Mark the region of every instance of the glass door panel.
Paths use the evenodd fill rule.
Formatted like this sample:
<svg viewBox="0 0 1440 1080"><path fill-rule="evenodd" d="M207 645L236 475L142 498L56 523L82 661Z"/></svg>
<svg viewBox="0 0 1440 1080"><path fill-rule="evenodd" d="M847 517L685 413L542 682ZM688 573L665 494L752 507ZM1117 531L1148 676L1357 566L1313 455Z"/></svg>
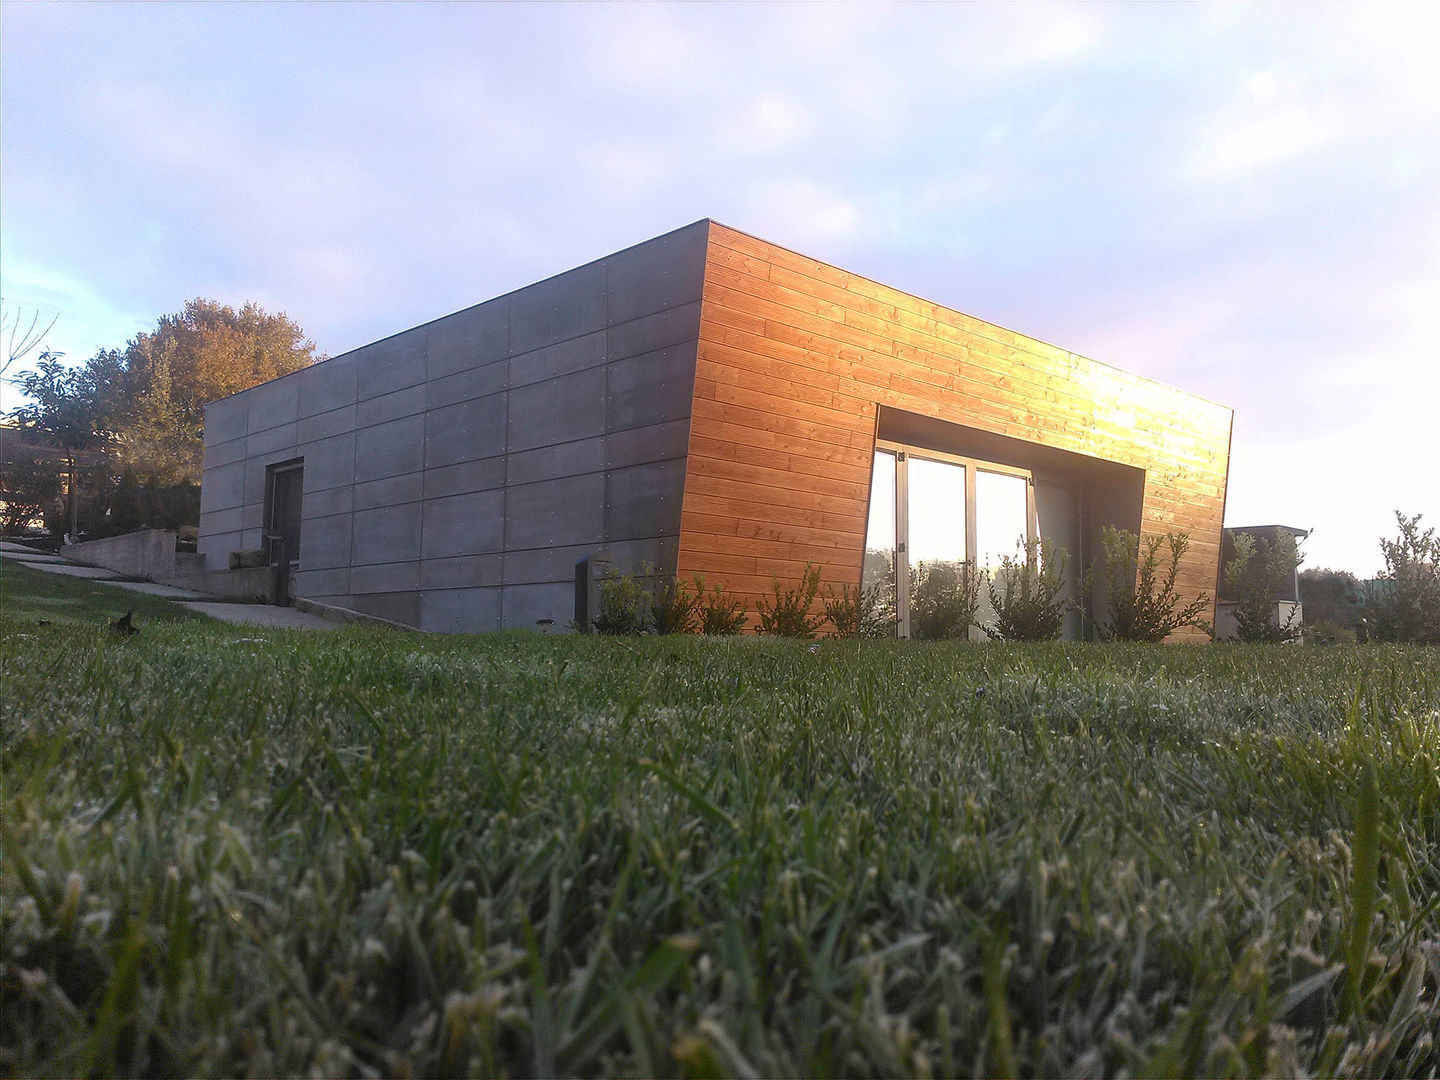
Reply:
<svg viewBox="0 0 1440 1080"><path fill-rule="evenodd" d="M1029 535L1027 497L1028 482L1024 477L978 469L976 476L976 511L977 561L981 567L990 571L993 576L1003 557L1024 557L1024 547Z"/></svg>
<svg viewBox="0 0 1440 1080"><path fill-rule="evenodd" d="M872 473L870 501L861 585L862 591L878 586L880 595L879 610L895 626L898 612L896 589L897 516L896 453L881 450L875 452Z"/></svg>
<svg viewBox="0 0 1440 1080"><path fill-rule="evenodd" d="M988 575L996 589L1003 592L999 574L1003 557L1025 559L1024 546L1029 536L1028 524L1027 483L1025 477L979 469L976 473L975 504L977 563ZM982 587L977 612L977 623L982 626L992 625L995 616L987 588Z"/></svg>
<svg viewBox="0 0 1440 1080"><path fill-rule="evenodd" d="M912 456L908 456L908 535L906 539L908 600L906 607L909 636L920 638L942 638L965 634L964 626L954 626L954 595L964 579L967 554L967 505L965 465Z"/></svg>

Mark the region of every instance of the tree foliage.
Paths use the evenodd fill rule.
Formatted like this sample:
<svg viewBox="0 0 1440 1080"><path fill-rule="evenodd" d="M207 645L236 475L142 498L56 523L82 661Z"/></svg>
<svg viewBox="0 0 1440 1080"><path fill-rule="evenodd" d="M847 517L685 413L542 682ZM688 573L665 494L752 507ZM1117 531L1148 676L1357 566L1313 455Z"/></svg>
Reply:
<svg viewBox="0 0 1440 1080"><path fill-rule="evenodd" d="M306 339L302 328L283 313L269 314L252 302L238 309L206 299L189 301L182 312L162 317L153 331L139 333L121 350L103 351L88 363L96 379L108 383L122 435L122 459L141 474L165 483L199 481L203 463L204 406L215 400L300 369L318 361L315 343Z"/></svg>
<svg viewBox="0 0 1440 1080"><path fill-rule="evenodd" d="M1307 624L1329 623L1346 630L1354 631L1364 611L1364 594L1360 583L1354 575L1348 572L1322 568L1309 568L1300 573L1298 580L1304 619Z"/></svg>
<svg viewBox="0 0 1440 1080"><path fill-rule="evenodd" d="M1434 527L1420 531L1422 515L1408 517L1396 510L1399 535L1395 540L1380 540L1386 569L1367 606L1366 617L1372 636L1382 641L1440 644L1440 540Z"/></svg>

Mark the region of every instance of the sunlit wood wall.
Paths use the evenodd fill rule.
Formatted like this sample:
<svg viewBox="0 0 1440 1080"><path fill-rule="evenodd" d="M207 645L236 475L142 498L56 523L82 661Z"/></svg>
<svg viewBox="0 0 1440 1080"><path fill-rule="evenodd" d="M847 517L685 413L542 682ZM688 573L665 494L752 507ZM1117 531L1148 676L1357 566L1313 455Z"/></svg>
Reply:
<svg viewBox="0 0 1440 1080"><path fill-rule="evenodd" d="M772 579L797 580L807 560L814 560L832 586L859 581L877 405L883 404L983 430L1145 469L1142 534L1187 530L1192 542L1179 579L1186 595L1215 594L1232 414L1223 407L808 258L716 223L710 225L677 569L682 578L699 573L750 603L771 591Z"/></svg>

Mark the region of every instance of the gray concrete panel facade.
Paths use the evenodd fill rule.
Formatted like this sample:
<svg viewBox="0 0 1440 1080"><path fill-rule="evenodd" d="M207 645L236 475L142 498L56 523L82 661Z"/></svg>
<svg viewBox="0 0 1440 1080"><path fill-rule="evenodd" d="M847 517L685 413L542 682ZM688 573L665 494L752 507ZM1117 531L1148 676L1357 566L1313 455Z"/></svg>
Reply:
<svg viewBox="0 0 1440 1080"><path fill-rule="evenodd" d="M227 565L230 550L260 545L269 466L304 458L304 500L298 594L441 632L477 632L553 621L556 633L571 619L575 561L602 553L623 569L639 572L643 563L673 569L676 556L709 224L704 221L211 404L208 408L199 548L213 568Z"/></svg>

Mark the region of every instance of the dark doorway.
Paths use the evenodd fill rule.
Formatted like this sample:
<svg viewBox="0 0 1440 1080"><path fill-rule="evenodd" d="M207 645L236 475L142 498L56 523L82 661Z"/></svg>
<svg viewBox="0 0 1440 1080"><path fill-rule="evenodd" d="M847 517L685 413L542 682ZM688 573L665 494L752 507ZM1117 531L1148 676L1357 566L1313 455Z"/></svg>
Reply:
<svg viewBox="0 0 1440 1080"><path fill-rule="evenodd" d="M265 513L265 540L270 564L274 569L273 602L287 606L291 601L293 574L300 558L303 491L303 458L270 466L267 470Z"/></svg>

